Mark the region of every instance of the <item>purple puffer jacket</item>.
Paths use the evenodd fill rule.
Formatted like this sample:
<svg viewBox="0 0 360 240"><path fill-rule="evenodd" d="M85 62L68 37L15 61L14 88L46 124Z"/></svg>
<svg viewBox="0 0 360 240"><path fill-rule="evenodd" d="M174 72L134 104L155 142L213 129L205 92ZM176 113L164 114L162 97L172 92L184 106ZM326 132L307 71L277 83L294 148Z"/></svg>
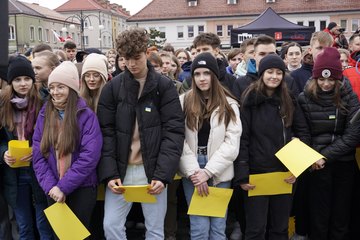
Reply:
<svg viewBox="0 0 360 240"><path fill-rule="evenodd" d="M97 179L96 168L100 159L102 144L102 136L96 114L88 107L83 99L79 98L78 103L78 111L77 116L80 135L80 143L76 150L72 154L72 159L71 166L60 181L57 169L55 150L52 147L48 159L44 157L40 150L40 145L43 129L46 103L41 110L37 119L35 131L33 137L33 167L37 178L40 185L47 195L54 186L58 186L65 195L68 195L78 188L83 187L96 186L98 182Z"/></svg>

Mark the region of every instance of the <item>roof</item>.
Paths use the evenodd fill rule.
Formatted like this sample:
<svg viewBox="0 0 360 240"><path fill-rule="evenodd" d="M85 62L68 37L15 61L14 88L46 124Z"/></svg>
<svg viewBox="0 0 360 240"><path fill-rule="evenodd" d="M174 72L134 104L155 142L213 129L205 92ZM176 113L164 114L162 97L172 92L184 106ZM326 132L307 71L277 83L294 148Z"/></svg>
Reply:
<svg viewBox="0 0 360 240"><path fill-rule="evenodd" d="M60 12L64 12L85 11L101 11L114 12L126 18L130 17L130 13L125 9L121 6L116 4L110 4L110 2L106 0L69 0L57 8L56 7L55 11Z"/></svg>
<svg viewBox="0 0 360 240"><path fill-rule="evenodd" d="M21 2L22 4L44 16L48 18L62 20L63 22L66 18L67 17L55 11L45 7L38 5L40 4L34 3L29 3Z"/></svg>
<svg viewBox="0 0 360 240"><path fill-rule="evenodd" d="M41 14L32 9L27 6L22 2L21 2L14 0L9 0L8 4L9 14L9 15L14 14L23 14L35 16L43 17Z"/></svg>
<svg viewBox="0 0 360 240"><path fill-rule="evenodd" d="M236 29L247 30L266 30L273 29L280 30L284 29L301 30L308 29L310 28L306 26L302 26L291 22L280 16L270 7L266 10L254 20L251 22L245 25L238 28Z"/></svg>
<svg viewBox="0 0 360 240"><path fill-rule="evenodd" d="M237 4L227 4L227 0L197 0L197 6L193 7L188 7L188 0L153 0L136 14L132 16L128 19L129 22L144 21L169 20L204 18L211 18L251 16L256 16L270 6L277 12L281 14L293 13L316 12L328 12L351 11L360 11L360 0L345 0L341 1L325 0L320 1L308 0L304 0L307 2L296 0L286 0L286 4L284 1L277 1L274 3L268 3L264 0L251 0L251 4L247 1L239 0Z"/></svg>

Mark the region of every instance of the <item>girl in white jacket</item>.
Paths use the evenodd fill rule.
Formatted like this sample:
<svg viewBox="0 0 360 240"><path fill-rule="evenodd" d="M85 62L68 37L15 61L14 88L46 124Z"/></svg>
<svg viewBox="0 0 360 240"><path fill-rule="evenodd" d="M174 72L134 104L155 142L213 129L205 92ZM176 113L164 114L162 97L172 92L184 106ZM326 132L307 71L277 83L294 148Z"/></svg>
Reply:
<svg viewBox="0 0 360 240"><path fill-rule="evenodd" d="M192 89L180 97L185 115L186 124L184 150L181 158L179 170L180 174L184 176L183 183L186 200L189 205L195 186L199 195L204 196L209 195L208 186L214 186L224 188L230 188L230 184L234 175L233 162L236 158L239 152L240 140L242 129L239 113L239 107L238 103L226 89L221 84L218 79L219 75L219 71L216 59L211 53L201 53L195 59L192 64ZM226 239L225 231L226 225L226 218L221 218L198 216L190 215L191 239Z"/></svg>

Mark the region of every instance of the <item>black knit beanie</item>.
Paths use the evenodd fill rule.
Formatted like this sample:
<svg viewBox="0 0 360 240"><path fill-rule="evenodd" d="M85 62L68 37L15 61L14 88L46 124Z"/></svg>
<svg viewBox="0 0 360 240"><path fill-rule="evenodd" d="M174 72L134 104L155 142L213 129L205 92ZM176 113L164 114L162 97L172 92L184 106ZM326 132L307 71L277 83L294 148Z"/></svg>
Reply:
<svg viewBox="0 0 360 240"><path fill-rule="evenodd" d="M265 70L272 68L276 68L281 70L284 74L286 70L286 67L284 61L278 55L274 54L271 54L264 57L264 58L260 60L258 71L259 76L261 76Z"/></svg>
<svg viewBox="0 0 360 240"><path fill-rule="evenodd" d="M219 78L219 70L216 58L210 53L206 52L205 52L197 55L193 62L192 61L191 69L192 77L196 68L206 68L210 70Z"/></svg>
<svg viewBox="0 0 360 240"><path fill-rule="evenodd" d="M35 74L32 67L31 62L26 58L20 55L19 55L15 57L14 57L9 60L9 63L7 75L7 80L9 84L17 77L22 76L27 76L31 78L32 78L33 82L35 82Z"/></svg>
<svg viewBox="0 0 360 240"><path fill-rule="evenodd" d="M330 22L327 27L328 30L330 30L337 26L338 25L334 22Z"/></svg>

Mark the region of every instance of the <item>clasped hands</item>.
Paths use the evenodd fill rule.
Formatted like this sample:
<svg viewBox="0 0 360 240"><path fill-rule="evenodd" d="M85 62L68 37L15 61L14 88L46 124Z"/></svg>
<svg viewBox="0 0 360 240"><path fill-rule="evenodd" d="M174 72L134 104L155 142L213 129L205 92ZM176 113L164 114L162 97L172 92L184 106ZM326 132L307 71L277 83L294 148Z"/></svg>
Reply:
<svg viewBox="0 0 360 240"><path fill-rule="evenodd" d="M197 169L194 174L192 174L189 178L197 189L199 195L202 196L207 196L209 195L209 191L207 182L209 178L208 174L206 173L204 169Z"/></svg>

